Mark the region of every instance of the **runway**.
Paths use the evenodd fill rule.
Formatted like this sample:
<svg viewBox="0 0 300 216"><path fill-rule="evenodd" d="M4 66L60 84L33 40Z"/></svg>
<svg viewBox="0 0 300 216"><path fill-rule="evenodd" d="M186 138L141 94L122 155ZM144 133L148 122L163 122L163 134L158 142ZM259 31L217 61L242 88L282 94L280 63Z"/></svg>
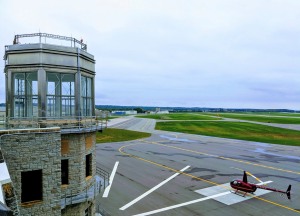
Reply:
<svg viewBox="0 0 300 216"><path fill-rule="evenodd" d="M97 145L97 162L107 169L112 170L116 161L120 162L108 197L101 199L102 207L112 215L207 215L211 216L224 215L300 215L300 165L300 151L299 147L284 146L212 137L178 133L159 131L154 130L155 120L130 118L114 125L114 127L146 131L150 131L153 135L146 139L127 142L112 143ZM286 190L288 185L292 183L292 201L274 192L266 193L262 190L246 197L241 197L230 192L231 188L227 185L232 179L242 179L242 172L231 167L236 167L250 172L265 182L269 182L268 186ZM177 173L177 175L159 187L155 187ZM257 180L249 178L253 183ZM187 170L179 171L188 166ZM146 193L146 196L140 196Z"/></svg>

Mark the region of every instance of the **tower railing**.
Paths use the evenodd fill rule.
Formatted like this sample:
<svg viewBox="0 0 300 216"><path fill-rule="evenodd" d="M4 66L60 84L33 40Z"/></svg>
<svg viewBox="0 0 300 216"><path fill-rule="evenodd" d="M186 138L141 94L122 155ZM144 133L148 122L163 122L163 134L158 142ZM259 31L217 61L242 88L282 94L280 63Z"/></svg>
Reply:
<svg viewBox="0 0 300 216"><path fill-rule="evenodd" d="M51 34L45 33L33 33L31 34L25 34L15 35L14 39L13 44L18 44L20 43L19 39L21 38L30 37L39 37L40 44L43 37L44 38L49 38L53 39L69 41L71 42L71 46L73 47L74 46L75 48L77 43L81 49L86 51L87 49L87 44L83 43L83 42L82 38L80 41L72 37L63 36Z"/></svg>
<svg viewBox="0 0 300 216"><path fill-rule="evenodd" d="M102 184L101 187L102 185L104 190L110 183L109 180L110 176L109 172L104 169L102 165L97 162L96 172L100 177L103 182L103 186Z"/></svg>
<svg viewBox="0 0 300 216"><path fill-rule="evenodd" d="M2 129L20 129L37 128L60 127L63 132L90 131L95 131L93 130L101 131L107 127L107 119L100 116L65 116L61 117L7 117L4 122L3 119L1 122L3 126Z"/></svg>
<svg viewBox="0 0 300 216"><path fill-rule="evenodd" d="M67 206L69 205L76 204L84 202L91 200L93 200L100 194L101 190L101 180L99 176L95 175L95 178L94 176L95 181L90 185L80 192L78 193L72 193L72 191L68 193L67 191L61 195L61 209L63 209Z"/></svg>

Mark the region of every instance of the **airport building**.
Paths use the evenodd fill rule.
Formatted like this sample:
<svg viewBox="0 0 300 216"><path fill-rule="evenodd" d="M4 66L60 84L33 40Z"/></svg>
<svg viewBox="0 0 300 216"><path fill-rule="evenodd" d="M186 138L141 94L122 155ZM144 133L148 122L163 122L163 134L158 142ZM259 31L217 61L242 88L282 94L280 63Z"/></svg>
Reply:
<svg viewBox="0 0 300 216"><path fill-rule="evenodd" d="M0 208L4 204L16 215L95 215L96 203L96 198L99 194L102 183L102 178L96 174L96 159L95 148L96 132L102 129L102 124L95 116L94 110L95 104L94 89L95 73L95 63L94 56L87 52L87 45L74 38L42 33L15 35L13 44L5 46L5 53L4 58L5 62L6 106L6 116L4 126L0 131L0 163L7 168L7 173L0 182L0 189L3 199ZM49 43L60 40L68 45L60 45ZM31 41L25 44L19 42L24 39ZM34 38L38 42L31 42Z"/></svg>
<svg viewBox="0 0 300 216"><path fill-rule="evenodd" d="M136 115L137 113L137 111L135 110L127 110L121 111L123 110L118 110L116 111L112 111L111 114L114 115Z"/></svg>

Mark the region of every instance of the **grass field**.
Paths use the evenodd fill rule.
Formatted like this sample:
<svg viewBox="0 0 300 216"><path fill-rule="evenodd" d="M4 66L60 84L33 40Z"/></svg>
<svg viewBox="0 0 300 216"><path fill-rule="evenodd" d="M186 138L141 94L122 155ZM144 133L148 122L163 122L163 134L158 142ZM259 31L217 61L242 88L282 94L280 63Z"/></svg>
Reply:
<svg viewBox="0 0 300 216"><path fill-rule="evenodd" d="M133 140L138 139L149 137L152 134L148 133L140 132L125 130L119 129L107 128L101 133L102 132L97 132L96 137L96 142L97 144L102 143L113 142L117 142Z"/></svg>
<svg viewBox="0 0 300 216"><path fill-rule="evenodd" d="M152 114L137 116L138 117L143 118L147 118L159 120L220 120L220 118L216 118L216 117L202 115L190 113L172 113L170 114Z"/></svg>
<svg viewBox="0 0 300 216"><path fill-rule="evenodd" d="M283 116L296 117L300 117L300 113L292 113L276 112L247 112L243 113L238 113L241 114L256 115L260 115L275 116Z"/></svg>
<svg viewBox="0 0 300 216"><path fill-rule="evenodd" d="M158 122L156 125L156 129L161 130L179 132L194 134L211 136L244 140L263 142L268 143L272 143L285 145L300 146L300 131L297 131L279 128L261 125L249 123L241 122L224 122L222 121L218 122L214 121L200 122L189 122L178 121L174 122Z"/></svg>
<svg viewBox="0 0 300 216"><path fill-rule="evenodd" d="M300 117L294 116L292 114L285 117L281 116L269 116L254 114L250 114L224 113L205 113L205 115L211 116L215 116L223 118L230 118L235 119L252 121L270 123L289 124L300 124ZM200 113L201 115L203 114L201 113Z"/></svg>

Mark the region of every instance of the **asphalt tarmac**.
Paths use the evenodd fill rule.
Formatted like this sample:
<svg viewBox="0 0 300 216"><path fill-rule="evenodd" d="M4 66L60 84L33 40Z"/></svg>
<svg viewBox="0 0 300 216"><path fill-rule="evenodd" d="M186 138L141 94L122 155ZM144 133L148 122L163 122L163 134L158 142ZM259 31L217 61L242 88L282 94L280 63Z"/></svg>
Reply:
<svg viewBox="0 0 300 216"><path fill-rule="evenodd" d="M300 215L300 148L287 146L204 136L154 130L155 120L135 118L128 118L110 124L111 127L150 132L152 136L145 139L125 142L101 144L97 145L97 164L111 172L118 160L119 163L107 198L101 198L100 202L103 209L111 215L173 215L187 216L192 215L222 216L231 215L248 215L255 216L268 215L272 216L295 215ZM242 179L243 169L249 172L264 182L269 182L267 186L283 190L287 190L288 184L292 185L291 195L292 199L288 200L284 194L266 191L259 189L252 195L234 194L228 183L234 179ZM248 180L253 183L260 183L249 175Z"/></svg>

